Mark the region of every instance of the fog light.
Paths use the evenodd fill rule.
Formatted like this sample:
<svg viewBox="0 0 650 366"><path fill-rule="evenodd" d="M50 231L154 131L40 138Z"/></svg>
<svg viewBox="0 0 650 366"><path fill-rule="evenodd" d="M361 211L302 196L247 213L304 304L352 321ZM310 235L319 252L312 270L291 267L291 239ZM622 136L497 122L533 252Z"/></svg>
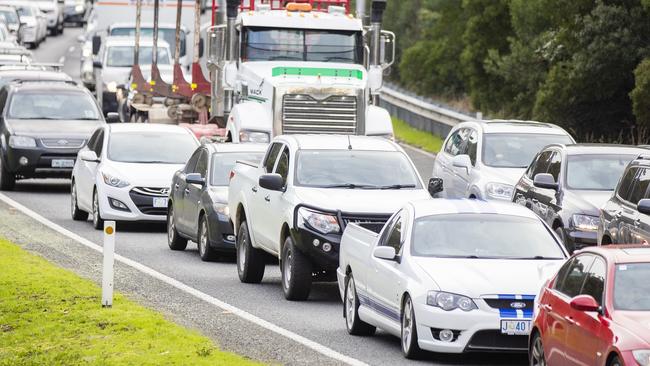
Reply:
<svg viewBox="0 0 650 366"><path fill-rule="evenodd" d="M324 243L322 246L323 251L328 252L330 252L332 248L331 244L329 243Z"/></svg>
<svg viewBox="0 0 650 366"><path fill-rule="evenodd" d="M226 238L229 241L235 241L235 236L233 235L227 235Z"/></svg>
<svg viewBox="0 0 650 366"><path fill-rule="evenodd" d="M19 164L23 166L27 165L29 162L28 158L24 156L21 156L19 160Z"/></svg>
<svg viewBox="0 0 650 366"><path fill-rule="evenodd" d="M318 239L314 239L312 243L313 245L317 247L318 246L320 245L320 241Z"/></svg>
<svg viewBox="0 0 650 366"><path fill-rule="evenodd" d="M115 199L109 197L109 203L112 208L123 211L130 211L128 207L122 202L116 199Z"/></svg>
<svg viewBox="0 0 650 366"><path fill-rule="evenodd" d="M452 342L454 337L453 331L448 329L444 329L439 332L439 337L441 341L448 342Z"/></svg>

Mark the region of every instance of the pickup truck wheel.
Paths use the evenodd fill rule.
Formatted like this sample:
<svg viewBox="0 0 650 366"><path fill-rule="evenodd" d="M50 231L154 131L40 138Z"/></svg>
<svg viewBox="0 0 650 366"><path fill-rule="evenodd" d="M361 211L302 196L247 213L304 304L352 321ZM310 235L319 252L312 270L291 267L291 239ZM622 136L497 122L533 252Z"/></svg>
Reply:
<svg viewBox="0 0 650 366"><path fill-rule="evenodd" d="M359 318L358 311L360 304L357 295L355 283L353 276L350 274L347 281L344 301L346 325L348 333L354 335L373 335L377 328L363 321Z"/></svg>
<svg viewBox="0 0 650 366"><path fill-rule="evenodd" d="M187 239L181 237L178 232L175 226L174 211L172 204L169 208L167 219L167 227L168 245L171 250L181 251L186 249L187 244Z"/></svg>
<svg viewBox="0 0 650 366"><path fill-rule="evenodd" d="M281 268L282 278L282 285L286 300L297 301L302 301L307 299L311 290L312 278L312 265L309 259L301 252L296 248L290 235L285 240L282 250Z"/></svg>
<svg viewBox="0 0 650 366"><path fill-rule="evenodd" d="M208 228L207 219L205 215L203 215L200 220L199 224L198 241L198 247L200 256L202 261L215 261L218 257L218 255L214 249L210 247L209 240L209 232Z"/></svg>
<svg viewBox="0 0 650 366"><path fill-rule="evenodd" d="M241 282L246 283L260 283L263 277L265 269L265 260L264 253L259 249L252 247L247 222L243 221L240 226L237 237L236 248L236 255L238 274Z"/></svg>
<svg viewBox="0 0 650 366"><path fill-rule="evenodd" d="M416 359L420 356L422 352L418 344L417 327L413 305L410 296L406 295L406 299L404 301L401 323L401 343L404 356L409 359Z"/></svg>

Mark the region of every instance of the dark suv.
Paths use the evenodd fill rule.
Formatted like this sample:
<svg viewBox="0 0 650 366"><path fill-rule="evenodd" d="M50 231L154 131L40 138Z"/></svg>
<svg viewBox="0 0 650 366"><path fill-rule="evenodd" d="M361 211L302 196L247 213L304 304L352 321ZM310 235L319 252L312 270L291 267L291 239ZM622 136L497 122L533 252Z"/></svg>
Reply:
<svg viewBox="0 0 650 366"><path fill-rule="evenodd" d="M86 89L70 82L28 81L30 82L13 82L0 88L0 190L13 190L16 179L61 177L69 178L78 153L94 130L106 122L91 93Z"/></svg>
<svg viewBox="0 0 650 366"><path fill-rule="evenodd" d="M598 231L599 245L626 243L650 243L650 153L646 149L646 153L633 160L627 167L617 186L613 196L602 207Z"/></svg>
<svg viewBox="0 0 650 366"><path fill-rule="evenodd" d="M515 187L512 200L531 209L547 223L564 243L568 251L572 252L583 247L597 244L597 231L599 223L600 209L611 195L619 179L628 163L647 150L631 146L599 144L588 144L566 145L555 144L545 147L534 159Z"/></svg>

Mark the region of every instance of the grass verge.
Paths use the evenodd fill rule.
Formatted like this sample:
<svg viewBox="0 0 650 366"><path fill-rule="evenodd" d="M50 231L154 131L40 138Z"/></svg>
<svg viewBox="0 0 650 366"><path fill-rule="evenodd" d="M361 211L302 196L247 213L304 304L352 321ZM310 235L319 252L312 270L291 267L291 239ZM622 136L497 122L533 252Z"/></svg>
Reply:
<svg viewBox="0 0 650 366"><path fill-rule="evenodd" d="M116 294L112 308L102 308L100 304L101 289L90 281L83 279L68 271L57 267L38 256L31 254L4 240L0 241L0 365L226 365L252 365L253 363L240 356L220 351L210 339L166 320L162 315L128 300L120 294Z"/></svg>
<svg viewBox="0 0 650 366"><path fill-rule="evenodd" d="M415 146L431 153L437 153L440 151L443 141L441 138L428 132L416 129L407 124L406 122L397 118L392 118L393 127L396 139L410 145Z"/></svg>

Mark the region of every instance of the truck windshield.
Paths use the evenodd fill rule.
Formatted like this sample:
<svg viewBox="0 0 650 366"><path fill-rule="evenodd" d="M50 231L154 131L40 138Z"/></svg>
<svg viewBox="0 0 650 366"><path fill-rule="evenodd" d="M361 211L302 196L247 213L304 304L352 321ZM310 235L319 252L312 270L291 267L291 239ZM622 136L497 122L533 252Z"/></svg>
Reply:
<svg viewBox="0 0 650 366"><path fill-rule="evenodd" d="M395 151L321 150L303 150L298 152L295 177L295 185L308 187L329 188L364 189L411 189L422 188L418 176L408 158L401 152Z"/></svg>
<svg viewBox="0 0 650 366"><path fill-rule="evenodd" d="M175 51L175 28L159 28L159 37L161 38L170 45L171 53L173 58ZM111 29L110 36L122 36L135 37L135 27L116 27ZM180 57L184 56L186 53L186 33L181 31L180 34ZM153 38L153 28L141 27L141 38Z"/></svg>
<svg viewBox="0 0 650 366"><path fill-rule="evenodd" d="M110 46L107 51L107 60L106 65L110 67L130 67L133 65L134 51L134 46ZM153 48L151 47L140 47L139 62L142 65L146 65L151 64ZM167 65L171 64L170 56L167 48L158 47L158 65Z"/></svg>
<svg viewBox="0 0 650 366"><path fill-rule="evenodd" d="M326 62L334 62L354 64L361 64L363 60L363 44L361 32L355 31L312 30L277 28L250 27L245 29L243 33L242 50L242 61L269 61L280 60Z"/></svg>

